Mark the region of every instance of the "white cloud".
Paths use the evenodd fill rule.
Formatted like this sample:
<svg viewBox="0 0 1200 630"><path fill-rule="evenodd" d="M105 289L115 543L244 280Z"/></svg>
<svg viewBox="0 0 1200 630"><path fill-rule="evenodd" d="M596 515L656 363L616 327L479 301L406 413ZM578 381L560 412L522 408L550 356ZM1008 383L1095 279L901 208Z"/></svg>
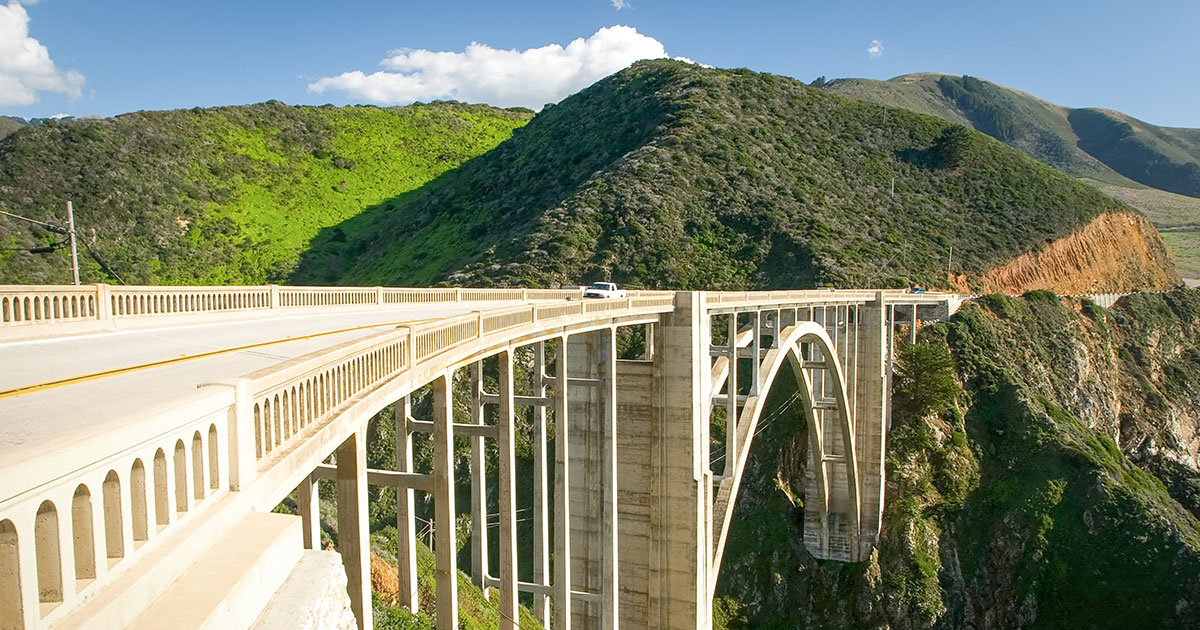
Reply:
<svg viewBox="0 0 1200 630"><path fill-rule="evenodd" d="M626 8L630 8L631 4L629 0L612 0L612 4L614 8L618 10Z"/></svg>
<svg viewBox="0 0 1200 630"><path fill-rule="evenodd" d="M6 6L0 5L0 105L29 106L38 100L38 92L55 92L65 94L73 99L81 97L81 89L85 81L84 76L74 70L60 71L49 56L48 49L36 39L29 36L28 25L30 20L27 12L18 0L11 0ZM27 0L24 4L33 4Z"/></svg>
<svg viewBox="0 0 1200 630"><path fill-rule="evenodd" d="M871 44L867 50L870 59L874 59L883 55L884 51L884 42L881 40L875 39L877 40L872 40Z"/></svg>
<svg viewBox="0 0 1200 630"><path fill-rule="evenodd" d="M401 104L415 101L448 98L469 102L483 102L502 107L524 106L536 109L549 102L555 102L638 60L668 57L664 46L654 38L640 34L632 27L618 25L601 29L587 39L579 38L564 46L554 44L522 51L497 49L474 42L462 52L441 52L405 49L393 51L381 63L385 70L367 74L358 70L320 79L307 85L310 92L341 91L353 98L381 104Z"/></svg>

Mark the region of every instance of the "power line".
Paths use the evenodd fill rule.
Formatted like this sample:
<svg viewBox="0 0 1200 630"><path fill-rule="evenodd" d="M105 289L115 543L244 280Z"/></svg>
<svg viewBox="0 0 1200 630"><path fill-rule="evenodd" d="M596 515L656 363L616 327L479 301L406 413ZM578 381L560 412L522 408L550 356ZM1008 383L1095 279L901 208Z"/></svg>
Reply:
<svg viewBox="0 0 1200 630"><path fill-rule="evenodd" d="M42 221L37 220L0 210L0 214L35 224L49 231L60 234L68 234L68 229Z"/></svg>

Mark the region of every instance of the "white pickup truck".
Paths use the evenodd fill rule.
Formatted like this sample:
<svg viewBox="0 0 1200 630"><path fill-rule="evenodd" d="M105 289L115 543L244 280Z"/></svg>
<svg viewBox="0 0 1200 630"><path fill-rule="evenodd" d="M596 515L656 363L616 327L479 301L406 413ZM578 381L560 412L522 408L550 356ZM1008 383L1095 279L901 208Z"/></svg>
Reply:
<svg viewBox="0 0 1200 630"><path fill-rule="evenodd" d="M623 298L627 297L626 290L618 288L616 284L607 282L595 282L583 291L583 297L588 298Z"/></svg>

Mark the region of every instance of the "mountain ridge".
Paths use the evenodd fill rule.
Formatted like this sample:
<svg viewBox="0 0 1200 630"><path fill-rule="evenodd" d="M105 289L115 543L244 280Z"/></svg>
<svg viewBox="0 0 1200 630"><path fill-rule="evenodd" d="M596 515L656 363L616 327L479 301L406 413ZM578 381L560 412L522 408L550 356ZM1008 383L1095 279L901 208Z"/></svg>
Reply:
<svg viewBox="0 0 1200 630"><path fill-rule="evenodd" d="M502 145L398 202L357 240L338 242L329 233L317 238L291 281L384 284L405 278L423 283L488 284L556 284L608 278L628 284L677 288L773 288L809 286L945 285L949 248L954 246L955 273L977 278L990 269L1076 231L1105 212L1131 209L984 135L958 130L940 119L830 95L788 78L742 70L715 70L664 60L638 62L547 109Z"/></svg>

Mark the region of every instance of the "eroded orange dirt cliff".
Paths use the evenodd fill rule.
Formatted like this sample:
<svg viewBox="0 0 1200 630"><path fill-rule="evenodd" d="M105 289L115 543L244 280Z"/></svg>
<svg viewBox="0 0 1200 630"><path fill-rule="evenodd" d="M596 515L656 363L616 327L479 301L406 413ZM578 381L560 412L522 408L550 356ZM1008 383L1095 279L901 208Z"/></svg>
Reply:
<svg viewBox="0 0 1200 630"><path fill-rule="evenodd" d="M978 291L1017 294L1036 289L1048 289L1062 294L1114 293L1141 290L1162 290L1178 286L1181 281L1173 262L1161 238L1150 222L1141 213L1109 212L1101 215L1073 234L1047 243L1040 248L1012 259L1007 263L989 270L980 278L953 277L952 282L957 289L970 292Z"/></svg>

